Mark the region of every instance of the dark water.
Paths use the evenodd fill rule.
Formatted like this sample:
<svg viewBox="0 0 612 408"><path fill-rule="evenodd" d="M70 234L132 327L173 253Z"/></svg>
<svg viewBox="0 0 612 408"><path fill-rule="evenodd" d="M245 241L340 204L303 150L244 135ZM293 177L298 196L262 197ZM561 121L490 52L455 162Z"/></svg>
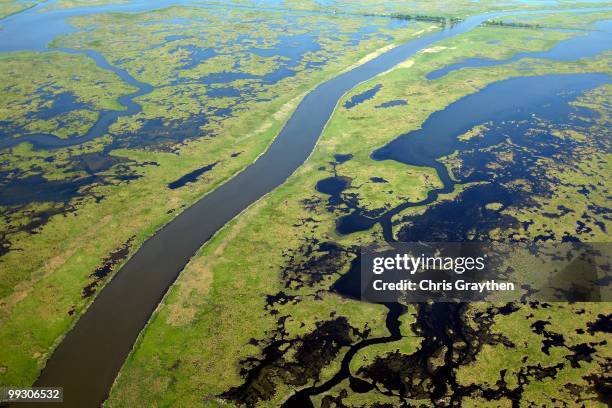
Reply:
<svg viewBox="0 0 612 408"><path fill-rule="evenodd" d="M106 398L115 377L138 335L168 288L191 257L216 231L254 202L280 184L302 164L312 150L324 126L342 95L358 84L389 69L437 41L468 31L493 15L483 15L471 18L451 28L399 46L376 58L319 86L306 96L268 150L251 166L183 212L147 241L100 292L93 303L53 353L36 384L63 386L65 391L65 406L96 406Z"/></svg>
<svg viewBox="0 0 612 408"><path fill-rule="evenodd" d="M31 202L46 202L51 201L60 202L67 201L77 193L79 188L96 180L96 176L90 176L67 180L50 181L45 179L39 175L33 175L22 179L1 183L0 196L0 206L14 206ZM1 177L3 172L0 172Z"/></svg>
<svg viewBox="0 0 612 408"><path fill-rule="evenodd" d="M366 389L372 386L355 377L350 374L350 364L352 359L360 350L373 345L397 341L401 339L400 324L399 317L405 312L405 307L397 303L385 304L389 311L387 315L385 324L390 333L389 336L366 339L350 347L344 356L342 360L340 369L331 379L320 385L306 388L296 393L286 400L282 406L283 408L306 407L315 407L309 397L326 392L333 388L345 379L350 378L353 389ZM355 388L355 383L359 384Z"/></svg>
<svg viewBox="0 0 612 408"><path fill-rule="evenodd" d="M530 77L517 77L493 83L479 92L464 97L443 110L430 115L420 129L398 137L388 144L374 152L372 156L375 160L385 160L390 159L411 165L433 167L438 163L437 159L450 154L464 143L456 138L477 125L488 121L499 122L510 120L527 120L533 117L567 118L574 109L566 103L587 91L608 81L608 74L576 74L574 75L549 75ZM440 176L444 183L448 183L448 175L444 172ZM498 135L499 140L489 139L490 144L498 143L504 135Z"/></svg>
<svg viewBox="0 0 612 408"><path fill-rule="evenodd" d="M453 191L454 183L451 179L446 168L438 159L464 147L464 143L456 138L477 125L490 121L496 122L530 120L533 114L545 118L568 118L571 113L577 111L566 103L586 91L609 81L609 76L605 74L577 74L575 75L553 75L513 78L492 84L476 94L469 95L450 105L447 109L434 113L427 119L422 128L399 137L373 153L372 157L376 160L394 160L411 165L435 168L439 177L443 184L442 188L430 191L426 199L416 203L404 203L378 217L371 217L363 211L358 209L336 221L338 233L345 234L369 229L377 223L381 223L387 239L392 239L389 232L391 217L409 207L429 204L437 199L438 195ZM504 132L488 134L486 143L490 145L497 143L507 136ZM479 181L473 176L469 181Z"/></svg>
<svg viewBox="0 0 612 408"><path fill-rule="evenodd" d="M169 189L176 189L184 186L189 183L195 182L201 175L213 169L218 163L217 162L207 165L206 165L191 172L168 184Z"/></svg>
<svg viewBox="0 0 612 408"><path fill-rule="evenodd" d="M324 83L307 95L266 153L241 173L183 212L147 241L100 292L90 307L56 349L35 385L63 386L65 391L65 406L98 406L107 396L114 379L140 332L169 287L191 257L216 231L258 199L279 185L307 158L338 101L343 94L358 84L390 68L436 42L468 31L482 22L500 14L490 14L470 18L451 28L402 45L357 68ZM103 11L135 11L175 3L176 2L138 2L134 4L43 13L29 12L18 14L2 21L3 29L0 33L1 51L27 49L44 50L48 41L72 30L62 19L70 16ZM124 71L110 65L98 54L85 51L103 68L111 70L139 90L119 102L135 113L141 108L132 101L135 96L150 91L149 85L137 82ZM391 305L387 323L392 339L397 337L399 325L396 318L401 314L397 305ZM91 131L93 137L107 127L121 112L105 113ZM63 141L40 135L35 141L41 147L62 145ZM31 27L46 27L43 31Z"/></svg>
<svg viewBox="0 0 612 408"><path fill-rule="evenodd" d="M384 227L386 241L394 241L390 227L392 216L407 208L433 203L441 192L451 192L455 186L446 169L438 160L455 151L476 151L466 158L467 165L475 171L459 182L489 181L468 189L456 199L429 208L424 214L412 217L411 223L398 232L400 241L439 241L456 242L487 239L487 233L507 223L498 212L484 209L487 203L498 203L505 206L515 202L523 192L514 192L502 186L503 182L516 179L539 178L537 156L551 157L565 151L571 160L571 142L558 142L554 136L542 134L535 138L527 136L535 124L534 119L552 122L557 130L566 125L583 125L582 117L595 116L568 104L586 91L611 81L607 74L571 74L513 78L494 83L474 94L468 95L429 117L420 129L400 136L374 153L372 157L377 160L394 160L411 165L435 167L445 186L431 192L425 200L415 203L404 203L378 217L368 217L351 201L343 199L341 194L350 184L338 176L322 179L317 185L317 190L330 196L330 204L344 204L354 209L353 214L339 218L337 226L338 232L347 233L369 229L378 222ZM460 386L455 376L455 369L474 360L483 342L503 341L465 326L463 322L464 305L456 303L417 304L417 323L414 327L423 338L418 351L412 354L391 353L360 371L361 376L403 395L430 399L433 405L440 398L450 395L449 406L454 406L464 397L482 388ZM385 304L389 309L386 324L390 335L378 338L369 338L350 346L337 373L326 382L299 390L285 402L284 407L313 407L310 397L327 392L347 378L351 384L357 380L349 370L351 361L358 351L369 345L401 341L398 319L403 312L399 304ZM516 146L514 164L503 170L483 170L492 158L485 150L509 137ZM333 284L332 290L346 297L359 299L361 291L360 274L360 257L352 262L350 269ZM487 132L484 139L461 141L456 138L482 122L492 122L500 125ZM519 404L523 387L512 390L501 386L496 392L486 390L485 397L495 399L502 395ZM575 360L588 359L593 350L584 348L576 350ZM439 368L431 369L430 358L440 353L442 362ZM552 336L548 347L563 346L563 342ZM555 370L540 367L540 376L554 375ZM373 385L368 381L360 380L361 390ZM425 381L432 385L424 388Z"/></svg>
<svg viewBox="0 0 612 408"><path fill-rule="evenodd" d="M345 108L349 109L361 103L374 97L379 91L382 87L382 85L378 84L373 87L359 94L355 95L345 102L344 107Z"/></svg>
<svg viewBox="0 0 612 408"><path fill-rule="evenodd" d="M46 95L46 100L52 100L51 106L39 112L34 115L30 112L26 117L29 119L37 118L43 120L47 120L59 115L70 112L70 111L86 107L86 105L78 102L75 96L69 92L63 92L56 95Z"/></svg>
<svg viewBox="0 0 612 408"><path fill-rule="evenodd" d="M398 99L400 100L394 100L382 103L376 106L376 108L388 108L398 106L404 106L408 104L406 100Z"/></svg>
<svg viewBox="0 0 612 408"><path fill-rule="evenodd" d="M610 49L610 40L612 33L612 21L606 20L594 24L595 29L581 33L575 37L569 39L558 43L549 50L545 51L519 53L507 59L497 60L482 58L469 58L454 64L450 64L440 69L433 71L426 75L427 79L432 80L440 78L452 72L463 68L478 67L488 67L501 65L516 61L525 58L544 58L559 61L571 61L576 59L576 50L580 49L580 58L591 57Z"/></svg>
<svg viewBox="0 0 612 408"><path fill-rule="evenodd" d="M118 111L102 111L99 118L96 122L85 135L77 138L71 138L63 139L51 134L34 134L17 137L13 137L0 133L0 149L7 148L25 142L30 142L37 148L57 148L81 144L87 141L106 135L110 126L119 118L125 116L130 116L139 113L142 109L140 105L134 101L135 98L149 93L154 89L151 85L138 81L125 70L112 65L99 53L93 50L83 51L77 51L66 49L60 49L64 52L78 54L85 54L94 60L99 67L117 74L122 80L137 88L135 92L119 97L118 101L126 109ZM65 109L57 107L54 104L54 109Z"/></svg>
<svg viewBox="0 0 612 408"><path fill-rule="evenodd" d="M339 205L342 201L341 194L351 183L351 179L344 177L330 177L319 181L316 185L316 190L322 193L326 194L330 196L329 201L330 205Z"/></svg>

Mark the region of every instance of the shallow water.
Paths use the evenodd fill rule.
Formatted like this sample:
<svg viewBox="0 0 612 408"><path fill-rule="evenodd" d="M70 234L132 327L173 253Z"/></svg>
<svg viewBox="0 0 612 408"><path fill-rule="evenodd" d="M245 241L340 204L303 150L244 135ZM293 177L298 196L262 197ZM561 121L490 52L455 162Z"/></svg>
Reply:
<svg viewBox="0 0 612 408"><path fill-rule="evenodd" d="M119 101L126 109L119 111L101 111L99 119L83 136L64 138L44 133L27 134L15 137L13 130L0 128L0 149L11 147L29 141L36 149L50 149L78 145L108 134L110 126L121 117L132 116L142 111L142 107L135 99L152 92L156 87L138 80L122 67L120 62L111 63L100 52L93 50L78 50L63 48L48 48L52 39L78 31L66 21L72 17L112 12L142 12L175 5L197 5L209 9L214 13L220 12L219 6L167 0L139 1L122 4L67 9L47 10L52 1L40 5L2 20L0 34L0 52L25 51L57 51L87 55L101 68L115 73L124 81L138 89L133 93L120 97ZM257 85L270 86L295 75L302 69L316 69L325 65L323 61L309 61L301 68L302 60L306 54L322 50L317 38L320 34L317 30L296 34L279 35L275 44L271 46L254 38L242 35L226 45L231 46L255 42L248 51L262 57L281 56L279 68L263 75L257 75L229 70L225 72L210 74L195 80L199 84L207 85L207 97L212 98L236 97L231 106L219 111L209 111L192 120L199 126L204 125L211 117L220 118L231 114L234 107L243 103L257 91ZM129 136L129 143L140 146L156 142L148 140L152 125L171 135L174 141L181 141L198 135L186 132L172 124L161 125L151 120L146 129ZM171 53L181 49L189 54L180 70L189 69L217 54L217 50L179 44ZM369 35L378 32L379 26L367 25L351 35L350 44L356 45ZM70 99L57 99L54 107L56 112L67 111L74 107ZM190 37L173 33L165 38L168 42L152 46L157 48L174 41ZM184 24L200 20L196 18L161 20L173 24ZM252 84L243 84L241 88L222 85L244 79L251 80ZM195 81L177 76L169 85L176 85ZM298 18L292 15L284 16L290 24L299 25ZM227 7L241 9L257 9L252 7L233 4ZM398 25L396 21L390 20L389 25ZM411 23L402 21L402 28Z"/></svg>
<svg viewBox="0 0 612 408"><path fill-rule="evenodd" d="M433 71L426 75L426 79L434 80L442 77L454 71L465 68L488 67L496 66L506 64L526 58L541 58L559 61L570 61L575 60L578 54L582 58L592 57L600 53L610 49L610 40L612 37L612 20L606 20L594 24L594 29L589 31L583 32L577 36L560 42L547 51L529 52L519 53L507 59L495 60L483 58L469 58L457 63L450 64L440 69Z"/></svg>
<svg viewBox="0 0 612 408"><path fill-rule="evenodd" d="M95 406L105 399L115 377L138 335L165 292L194 253L220 228L259 198L280 184L301 165L311 152L324 126L342 95L360 83L387 70L437 41L468 31L492 15L485 15L470 18L453 27L399 46L376 58L317 87L305 97L268 150L251 166L183 212L147 241L100 292L92 304L56 349L42 372L37 385L61 384L65 391L65 406ZM91 372L96 372L96 381L91 381Z"/></svg>
<svg viewBox="0 0 612 408"><path fill-rule="evenodd" d="M255 163L184 211L147 241L100 292L92 304L56 349L44 368L36 385L64 386L65 406L98 406L107 396L114 379L140 332L169 287L194 253L220 228L258 199L278 186L302 164L314 147L322 130L343 94L365 80L389 69L423 49L439 41L468 31L497 14L489 14L469 18L453 27L401 45L370 61L319 86L306 96L270 147ZM368 343L391 341L397 338L399 331L398 317L401 313L399 305L391 305L386 324L392 334L388 338L372 339ZM358 349L354 348L347 354L345 367ZM299 394L308 399L310 392ZM339 372L336 378L340 380L343 374Z"/></svg>
<svg viewBox="0 0 612 408"><path fill-rule="evenodd" d="M474 172L459 182L488 181L470 188L453 200L430 207L422 214L411 217L397 234L399 241L415 242L487 240L489 232L511 221L498 212L486 208L487 204L496 203L504 207L524 198L524 192L509 190L501 181L539 177L532 166L538 166L534 160L563 152L571 156L571 141L562 142L547 133L530 138L528 130L540 120L550 120L558 128L584 124L582 117L594 116L568 104L586 91L610 82L610 76L603 74L569 74L513 78L495 83L472 95L468 95L429 117L420 129L400 136L374 153L372 157L377 160L394 160L411 165L435 167L445 186L431 192L424 201L404 203L376 218L370 218L353 205L353 214L338 219L337 230L341 233L368 230L378 223L382 224L387 242L396 240L391 231L391 218L407 208L425 205L435 202L439 194L453 191L456 185L439 159L455 151L477 150L472 160L467 163ZM448 394L453 402L473 391L456 382L455 369L461 364L467 363L479 352L478 333L471 333L472 340L460 337L470 333L470 328L465 326L462 315L463 305L458 303L417 304L419 334L423 339L419 350L411 354L390 354L383 358L389 359L388 366L372 364L359 374L375 383L398 387L400 392L411 383L410 392L422 392L413 384L431 380L429 394L432 404L440 397ZM350 370L351 361L358 351L370 345L400 341L398 318L403 312L398 304L389 308L386 323L390 336L365 339L349 347L336 374L329 381L299 390L283 406L313 406L310 397L326 392L346 379L355 380ZM492 159L479 150L503 142L507 137L517 146L515 163L503 170L486 171L486 165ZM332 290L346 297L361 299L360 258L356 256L349 270L333 284ZM339 182L337 177L320 180L316 190L330 195L330 204L352 204L339 196L349 184ZM464 142L456 138L484 121L499 124L480 138ZM442 348L450 351L445 354L444 366L433 373L428 368L428 359ZM412 381L400 379L393 368L401 363L411 366L416 376ZM520 396L506 390L498 391L513 401L519 402ZM457 348L458 341L463 339L468 346L465 350ZM455 353L462 355L460 359L449 358ZM318 188L321 183L334 188Z"/></svg>

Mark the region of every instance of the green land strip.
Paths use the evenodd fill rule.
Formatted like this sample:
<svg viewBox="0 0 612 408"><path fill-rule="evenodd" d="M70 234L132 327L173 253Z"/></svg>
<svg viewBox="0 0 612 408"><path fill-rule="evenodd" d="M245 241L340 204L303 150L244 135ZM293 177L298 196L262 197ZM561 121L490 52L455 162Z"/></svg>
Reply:
<svg viewBox="0 0 612 408"><path fill-rule="evenodd" d="M537 2L533 4L523 1L507 1L501 2L493 0L482 0L478 1L466 0L456 0L449 2L418 0L408 2L401 0L366 0L322 2L314 0L286 0L279 6L275 5L270 7L287 10L297 10L319 12L343 13L356 15L365 14L388 15L406 15L428 17L464 17L475 14L494 11L523 10L547 8L547 6ZM609 7L612 3L608 2L597 3L586 1L560 0L554 5L549 7L555 9L601 7ZM251 0L232 0L231 2L209 1L203 3L221 6L233 5L250 7L261 6L261 3Z"/></svg>
<svg viewBox="0 0 612 408"><path fill-rule="evenodd" d="M27 1L5 0L0 0L0 19L3 19L7 17L18 13L33 7L37 5L41 1ZM1 22L0 24L0 30L1 28Z"/></svg>
<svg viewBox="0 0 612 408"><path fill-rule="evenodd" d="M45 7L42 11L76 8L85 7L104 6L109 5L122 4L126 4L130 2L130 0L59 0L52 3Z"/></svg>
<svg viewBox="0 0 612 408"><path fill-rule="evenodd" d="M11 137L17 137L33 133L48 133L63 138L83 136L98 118L98 111L126 109L118 101L119 97L134 92L136 88L123 82L116 74L98 67L91 59L84 55L75 55L58 52L39 53L29 52L19 52L0 55L0 76L11 79L4 84L0 99L2 106L0 113L0 121L8 124L12 128ZM45 112L53 109L54 101L62 95L72 97L77 108L63 111L56 115L45 115ZM70 75L66 73L67 66L71 68Z"/></svg>
<svg viewBox="0 0 612 408"><path fill-rule="evenodd" d="M466 57L504 58L518 52L549 47L568 33L535 32L540 39L534 48L523 37L534 35L533 30L483 27L440 44L353 90L341 102L378 84L384 85L374 98L350 109L337 109L312 154L302 167L280 187L253 205L205 245L184 270L154 314L120 373L107 404L111 406L131 406L135 404L224 406L229 402L217 396L244 383L239 369L250 366L238 362L263 358L262 348L281 336L294 342L259 373L248 393L249 402L263 406L277 406L291 394L291 389L323 382L332 376L347 348L341 347L325 357L323 364L317 365L319 355L305 351L299 347L327 321L343 318L357 334L369 328L373 337L387 330L381 324L386 308L340 297L328 291L329 286L348 269L347 256L341 256L331 268L321 270L305 255L316 242L334 242L345 248L381 239L380 228L341 237L335 231L335 221L345 208L328 206L328 196L317 192L314 187L317 181L337 174L351 179L351 185L343 194L355 197L370 208L387 207L396 203L391 195L384 203L380 200L381 191L364 182L368 174L391 180L395 191L402 191L402 201L418 198L437 185L430 169L404 167L406 178L398 177L398 165L383 166L369 159L370 152L401 134L419 128L427 117L463 96L475 92L493 82L519 75L538 75L550 73L607 72L609 56L566 63L529 59L502 66L459 70L435 81L425 81L424 74ZM368 353L409 352L418 348L420 339L406 327L413 321L411 315L405 315L401 332L406 335L401 344L363 351L360 357L366 363L374 358ZM389 402L398 400L372 392L364 396L351 394L345 382L328 392L333 397L345 391L354 407L369 402ZM559 380L546 380L546 389L553 395L564 379L577 380L590 368L571 369L568 365ZM495 328L505 332L525 323L515 314L508 319L500 319ZM266 306L266 295L274 295L280 291L298 300ZM528 400L541 401L541 384L535 381L526 393ZM405 98L410 104L386 109L375 108L380 102ZM600 304L584 305L589 318L610 311ZM343 164L334 165L334 154L353 154L353 158ZM460 378L467 381L483 364L467 367ZM595 360L599 363L610 357L609 350L599 351ZM480 377L478 381L495 381L499 372L490 372L490 380ZM351 371L358 372L360 360L352 360ZM477 397L467 405L484 406ZM489 46L491 38L502 42L497 47ZM561 312L555 319L561 320L568 317ZM557 360L564 357L559 353L551 357ZM287 316L280 325L278 316ZM591 369L599 370L597 363Z"/></svg>
<svg viewBox="0 0 612 408"><path fill-rule="evenodd" d="M321 70L302 72L298 64L296 77L281 81L272 88L255 87L255 94L234 115L223 120L208 122L185 142L177 145L159 143L149 147L108 147L129 137L135 137L145 121L155 119L165 122L181 121L199 116L206 107L196 103L213 104L215 108L227 102L204 97L204 90L196 84L184 85L188 92L174 90L172 98L161 88L139 100L144 105L141 116L117 123L109 135L81 144L51 151L36 150L25 144L3 151L0 156L3 166L17 176L17 180L36 175L52 181L79 181L93 173L99 180L80 189L79 195L68 202L33 202L24 206L3 208L2 231L8 231L12 249L0 259L2 288L0 304L0 362L0 384L27 384L33 382L50 353L95 297L83 297L83 289L96 280L90 275L104 263L109 254L130 243L129 254L133 254L144 241L181 211L255 160L268 146L304 95L317 84L336 75L359 59L366 60L368 55L392 43L406 41L432 24L419 24L397 31L387 27L387 20L329 18L326 23L329 30L339 30L340 42L324 42L322 54L307 54L305 59L329 61ZM110 62L126 68L138 78L153 80L158 73L148 77L139 67L154 66L160 54L154 53L134 64L139 53L156 45L155 38L143 46L142 38L155 31L169 28L161 21L186 12L180 7L159 12L143 13L128 18L155 24L134 24L144 31L114 33L113 18L119 27L125 16L118 14L110 15L106 31L102 25L87 33ZM61 91L70 91L85 98L94 95L93 90L69 80L74 73L53 68L67 61L84 68L83 78L104 78L105 74L81 57L47 52L42 56L31 54L33 60L49 58L50 70L45 78L57 84ZM109 83L98 90L98 103L109 103L131 89L109 75ZM183 188L169 190L167 184L196 169L218 161L214 169ZM360 43L347 47L343 44L363 25L382 25L381 32L386 35L369 35ZM226 36L225 25L215 26L206 21L198 23L208 31L216 31L219 36ZM305 15L298 23L296 30L321 22ZM242 65L242 53L228 42L225 52L237 54L237 66ZM281 32L271 26L266 35L274 45ZM118 178L126 169L139 178L126 182ZM25 53L4 56L8 65L13 64ZM161 76L160 84L168 84L175 75L173 71ZM229 24L237 24L245 16L236 12ZM87 49L88 45L76 39L72 46ZM112 273L94 287L98 292ZM249 61L243 70L259 69ZM249 16L263 18L265 14L252 11ZM134 43L139 45L130 53L123 52ZM21 79L13 87L28 87ZM125 258L111 268L116 273ZM280 22L281 16L277 15L270 22ZM113 166L101 165L100 161L109 161ZM134 40L124 44L117 43L128 38ZM26 70L29 59L25 59L22 68ZM256 103L259 96L269 100ZM23 105L22 116L30 110ZM321 38L330 37L322 30ZM77 39L86 34L74 33ZM22 102L28 98L21 92ZM210 137L194 137L209 133ZM71 42L71 36L61 41ZM38 81L34 74L30 81Z"/></svg>

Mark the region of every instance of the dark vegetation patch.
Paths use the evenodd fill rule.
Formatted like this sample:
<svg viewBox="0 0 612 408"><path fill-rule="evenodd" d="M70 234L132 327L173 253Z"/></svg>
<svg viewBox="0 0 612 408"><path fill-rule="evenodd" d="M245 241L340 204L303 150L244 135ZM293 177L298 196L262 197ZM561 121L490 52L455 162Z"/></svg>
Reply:
<svg viewBox="0 0 612 408"><path fill-rule="evenodd" d="M0 257L9 252L11 245L10 241L7 238L5 234L0 233Z"/></svg>
<svg viewBox="0 0 612 408"><path fill-rule="evenodd" d="M350 325L345 317L337 317L317 323L316 328L311 332L301 337L287 338L288 334L284 327L287 316L281 316L278 321L278 328L271 333L267 339L253 341L262 346L262 357L251 357L240 362L241 369L240 374L244 379L244 383L225 392L221 396L236 403L250 407L257 406L260 402L269 400L273 397L279 380L296 388L302 387L310 382L318 380L322 369L331 363L338 355L342 347L348 346L364 335ZM293 349L295 353L288 353Z"/></svg>
<svg viewBox="0 0 612 408"><path fill-rule="evenodd" d="M83 288L82 297L85 298L89 297L94 294L97 288L106 277L112 272L116 265L117 265L126 259L129 254L132 243L135 237L131 237L122 245L111 253L103 260L102 265L97 268L89 277L93 279L93 281Z"/></svg>
<svg viewBox="0 0 612 408"><path fill-rule="evenodd" d="M450 25L454 25L462 21L462 19L458 17L452 17L447 20L445 17L431 15L419 14L397 13L391 13L389 16L396 19L403 20L412 20L417 21L430 22L438 24L442 26Z"/></svg>

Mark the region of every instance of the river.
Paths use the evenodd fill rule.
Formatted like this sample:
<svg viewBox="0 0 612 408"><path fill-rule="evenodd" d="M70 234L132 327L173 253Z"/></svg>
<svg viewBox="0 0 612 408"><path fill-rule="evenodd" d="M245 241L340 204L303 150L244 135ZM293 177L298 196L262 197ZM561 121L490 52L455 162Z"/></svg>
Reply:
<svg viewBox="0 0 612 408"><path fill-rule="evenodd" d="M166 292L194 253L223 226L255 202L285 181L309 156L340 98L358 84L384 72L418 52L442 40L467 32L486 20L501 15L497 13L471 17L456 25L401 45L360 66L338 76L318 86L304 98L268 150L246 169L181 213L146 242L99 293L95 300L52 354L36 383L37 386L64 386L65 406L83 407L100 405L106 398L115 378L138 336ZM8 33L38 33L40 21L35 15L26 20L19 13L1 22ZM49 25L50 34L36 41L41 45L66 30L63 20L75 11L54 12L58 20ZM134 11L128 6L109 6L100 11ZM400 336L391 316L389 326L393 328L389 341ZM397 312L397 306L390 306L390 310ZM15 20L25 25L16 27ZM136 2L143 8L145 2Z"/></svg>

